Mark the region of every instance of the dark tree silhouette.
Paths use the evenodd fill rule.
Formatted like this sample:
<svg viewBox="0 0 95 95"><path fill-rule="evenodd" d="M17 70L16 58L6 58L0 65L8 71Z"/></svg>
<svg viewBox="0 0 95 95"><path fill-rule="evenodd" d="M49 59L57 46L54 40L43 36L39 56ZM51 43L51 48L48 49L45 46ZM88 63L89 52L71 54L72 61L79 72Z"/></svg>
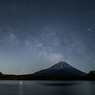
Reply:
<svg viewBox="0 0 95 95"><path fill-rule="evenodd" d="M95 76L95 70L91 71L86 75L91 76Z"/></svg>
<svg viewBox="0 0 95 95"><path fill-rule="evenodd" d="M3 76L3 75L0 71L0 78L4 77Z"/></svg>

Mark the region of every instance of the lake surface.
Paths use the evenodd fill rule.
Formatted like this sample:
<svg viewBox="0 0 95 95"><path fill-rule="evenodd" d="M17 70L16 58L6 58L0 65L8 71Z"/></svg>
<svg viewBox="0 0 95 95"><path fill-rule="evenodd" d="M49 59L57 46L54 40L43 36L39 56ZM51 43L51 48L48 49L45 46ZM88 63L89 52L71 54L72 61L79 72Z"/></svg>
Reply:
<svg viewBox="0 0 95 95"><path fill-rule="evenodd" d="M1 79L0 84L0 95L95 95L95 81L2 81Z"/></svg>

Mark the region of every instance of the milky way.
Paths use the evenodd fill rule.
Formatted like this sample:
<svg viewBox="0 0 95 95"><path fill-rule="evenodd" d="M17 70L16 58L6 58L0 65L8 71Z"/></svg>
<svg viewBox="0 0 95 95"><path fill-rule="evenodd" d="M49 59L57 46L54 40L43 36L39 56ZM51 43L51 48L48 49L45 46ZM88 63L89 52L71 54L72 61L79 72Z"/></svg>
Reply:
<svg viewBox="0 0 95 95"><path fill-rule="evenodd" d="M41 69L47 68L51 66L60 61L65 61L69 64L85 72L88 72L95 69L95 0L0 0L0 71L6 74L21 74L32 73Z"/></svg>

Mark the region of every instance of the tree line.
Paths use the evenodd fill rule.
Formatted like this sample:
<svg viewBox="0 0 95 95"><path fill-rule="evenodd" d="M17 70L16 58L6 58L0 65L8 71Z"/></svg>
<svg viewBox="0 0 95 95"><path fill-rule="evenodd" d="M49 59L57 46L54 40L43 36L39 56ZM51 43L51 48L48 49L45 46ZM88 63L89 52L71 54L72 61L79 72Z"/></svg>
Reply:
<svg viewBox="0 0 95 95"><path fill-rule="evenodd" d="M95 70L90 71L86 76L60 76L56 75L52 76L38 76L24 75L6 75L1 72L0 73L0 79L3 80L95 80Z"/></svg>

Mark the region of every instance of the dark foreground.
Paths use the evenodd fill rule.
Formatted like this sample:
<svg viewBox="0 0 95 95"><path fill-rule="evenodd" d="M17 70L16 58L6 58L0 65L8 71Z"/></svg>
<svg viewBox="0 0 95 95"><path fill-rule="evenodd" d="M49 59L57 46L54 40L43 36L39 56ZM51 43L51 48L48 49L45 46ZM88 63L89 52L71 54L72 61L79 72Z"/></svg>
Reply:
<svg viewBox="0 0 95 95"><path fill-rule="evenodd" d="M23 75L3 75L0 79L3 80L95 80L95 76L37 76Z"/></svg>
<svg viewBox="0 0 95 95"><path fill-rule="evenodd" d="M62 76L58 75L48 76L36 76L29 74L31 75L9 75L5 74L7 75L1 73L0 71L0 80L95 80L95 71L91 71L85 76Z"/></svg>

